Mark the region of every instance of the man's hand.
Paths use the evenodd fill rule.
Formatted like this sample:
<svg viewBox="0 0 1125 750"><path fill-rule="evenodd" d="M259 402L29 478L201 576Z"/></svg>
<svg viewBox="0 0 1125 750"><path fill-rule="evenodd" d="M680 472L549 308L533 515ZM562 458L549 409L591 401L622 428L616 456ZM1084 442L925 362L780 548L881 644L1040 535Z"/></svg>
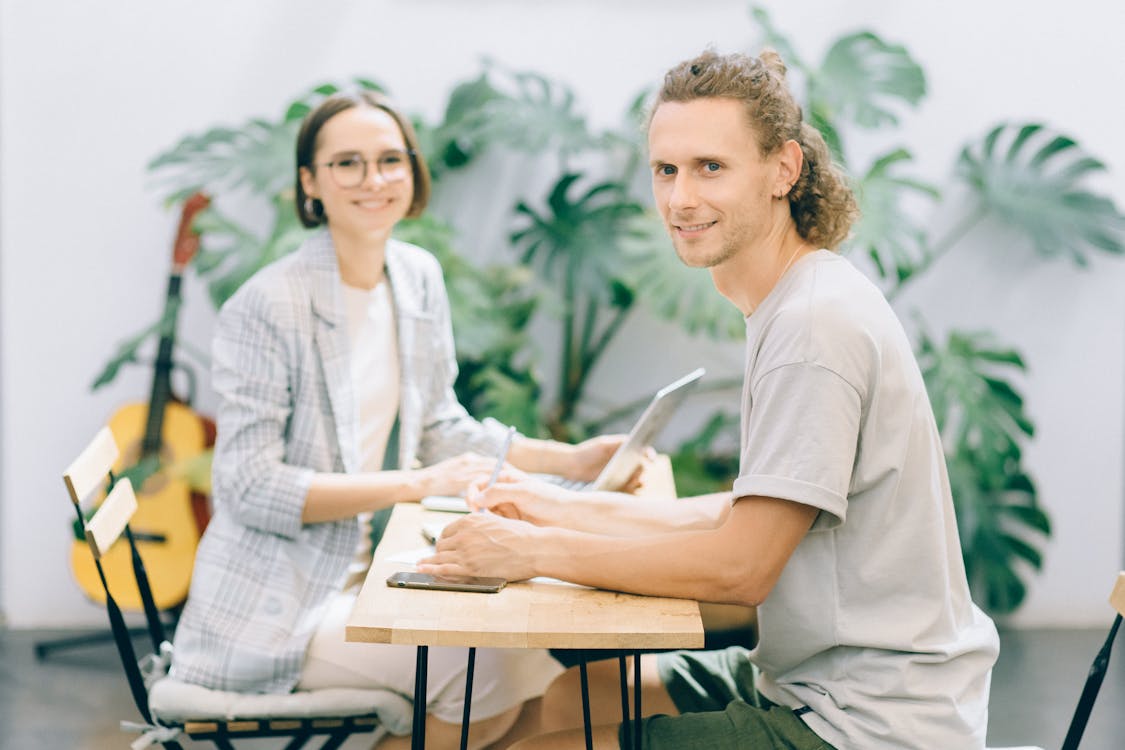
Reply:
<svg viewBox="0 0 1125 750"><path fill-rule="evenodd" d="M532 556L536 547L535 536L543 532L530 524L486 513L472 513L446 527L435 545L436 552L433 556L419 561L417 568L419 572L442 576L479 576L502 577L509 581L523 580L535 576Z"/></svg>
<svg viewBox="0 0 1125 750"><path fill-rule="evenodd" d="M514 473L506 476L486 490L487 477L470 483L466 491L466 499L471 508L478 510L487 510L503 517L525 521L540 526L552 526L563 524L568 504L573 503L580 493L546 482L530 478L517 477Z"/></svg>

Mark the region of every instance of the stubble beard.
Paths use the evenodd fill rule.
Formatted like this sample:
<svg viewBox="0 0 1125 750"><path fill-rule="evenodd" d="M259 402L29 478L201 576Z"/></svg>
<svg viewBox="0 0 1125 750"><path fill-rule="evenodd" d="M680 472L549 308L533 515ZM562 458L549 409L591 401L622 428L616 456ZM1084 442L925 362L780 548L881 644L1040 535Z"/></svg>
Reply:
<svg viewBox="0 0 1125 750"><path fill-rule="evenodd" d="M686 266L694 268L713 268L726 262L736 255L741 247L736 237L722 236L719 249L710 254L701 256L697 253L692 253L692 243L677 237L673 234L672 239L673 246L679 258Z"/></svg>

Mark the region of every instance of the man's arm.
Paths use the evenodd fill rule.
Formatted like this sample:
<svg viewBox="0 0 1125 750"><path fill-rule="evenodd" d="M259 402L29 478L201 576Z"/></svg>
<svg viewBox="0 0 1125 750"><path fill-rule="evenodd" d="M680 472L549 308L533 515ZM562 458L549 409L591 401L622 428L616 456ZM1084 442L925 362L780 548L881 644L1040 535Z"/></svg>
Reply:
<svg viewBox="0 0 1125 750"><path fill-rule="evenodd" d="M603 535L630 537L697 529L714 529L722 524L730 509L730 493L724 493L681 499L661 497L653 498L616 492L574 491L533 479L498 483L485 491L471 485L466 497L471 505L510 518L523 520L538 526L550 526Z"/></svg>
<svg viewBox="0 0 1125 750"><path fill-rule="evenodd" d="M484 514L474 514L448 527L438 542L435 555L419 564L419 570L430 574L499 576L516 581L536 576L547 576L610 590L757 606L768 596L790 556L815 520L819 509L791 501L762 497L739 498L718 528L635 537L605 536L557 528L544 528Z"/></svg>

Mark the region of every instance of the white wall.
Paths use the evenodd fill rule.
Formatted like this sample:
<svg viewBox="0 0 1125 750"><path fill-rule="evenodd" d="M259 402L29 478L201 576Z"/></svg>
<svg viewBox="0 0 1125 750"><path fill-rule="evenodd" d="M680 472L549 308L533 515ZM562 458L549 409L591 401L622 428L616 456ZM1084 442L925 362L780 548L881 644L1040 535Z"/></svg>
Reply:
<svg viewBox="0 0 1125 750"><path fill-rule="evenodd" d="M145 398L149 375L135 367L104 392L90 394L88 384L122 336L155 317L162 303L176 215L161 208L145 180L144 163L186 133L259 115L275 118L286 101L315 83L362 73L384 81L409 110L437 116L451 86L477 71L480 55L566 80L596 125L615 123L628 99L672 64L713 43L722 51L750 48L757 40L742 2L647 0L382 0L288 4L268 0L88 3L78 0L0 1L0 597L0 609L14 627L102 623L102 611L86 603L69 578L67 525L72 515L59 477L61 469L120 403ZM1015 244L1004 254L959 253L912 291L905 306L922 306L934 327L993 328L1024 351L1031 365L1025 391L1040 432L1027 457L1057 526L1043 572L1016 624L1104 623L1108 576L1122 564L1125 423L1125 262L1105 258L1084 274L1061 262L1043 263ZM1114 171L1101 185L1125 207L1125 146L1120 136L1120 77L1125 70L1117 36L1125 24L1125 6L1089 0L1058 4L951 2L925 5L872 0L842 4L823 1L769 4L775 20L813 58L840 32L865 26L907 46L928 72L932 95L908 120L901 139L915 149L923 174L941 183L961 144L998 120L1038 118L1075 136ZM658 383L679 372L644 343L675 336L719 373L738 372L740 349L683 340L670 326L635 319L636 348L608 357L594 384L610 395L636 395L637 378L613 371L629 367ZM213 317L201 287L188 283L180 336L205 350ZM465 212L505 218L480 197Z"/></svg>

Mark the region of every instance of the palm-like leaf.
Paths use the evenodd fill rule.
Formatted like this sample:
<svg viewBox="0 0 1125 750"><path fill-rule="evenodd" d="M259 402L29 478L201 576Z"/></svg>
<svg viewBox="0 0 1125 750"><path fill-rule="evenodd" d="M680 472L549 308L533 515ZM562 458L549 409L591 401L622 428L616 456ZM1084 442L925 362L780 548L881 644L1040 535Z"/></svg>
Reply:
<svg viewBox="0 0 1125 750"><path fill-rule="evenodd" d="M899 122L892 108L895 103L917 104L926 93L925 77L921 68L901 45L890 45L872 32L860 32L841 38L833 44L820 67L810 79L810 107L823 121L832 122L839 118L849 119L863 128L875 128Z"/></svg>
<svg viewBox="0 0 1125 750"><path fill-rule="evenodd" d="M455 333L459 370L455 387L459 400L478 418L489 416L516 426L527 435L545 435L539 411L539 379L529 367L516 361L521 354L527 354L530 347L527 326L539 303L539 296L532 284L535 276L529 268L515 265L478 268L455 252L453 227L427 213L421 218L401 221L394 232L397 238L420 245L433 252L443 267Z"/></svg>
<svg viewBox="0 0 1125 750"><path fill-rule="evenodd" d="M153 175L157 189L166 193L165 200L175 202L198 190L216 194L243 188L257 195L272 196L292 186L294 175L294 142L302 119L319 100L342 89L337 84L327 83L316 87L288 105L284 115L276 122L255 117L238 127L216 127L197 135L188 135L169 150L154 157L146 168ZM350 86L382 91L379 84L364 78L354 78Z"/></svg>
<svg viewBox="0 0 1125 750"><path fill-rule="evenodd" d="M665 320L677 322L692 334L702 333L716 339L736 339L745 335L745 322L736 308L716 292L710 273L703 269L689 268L680 261L673 247L660 217L652 211L633 217L630 223L630 230L623 244L623 252L627 260L626 282L635 289L644 291L638 297L641 303Z"/></svg>
<svg viewBox="0 0 1125 750"><path fill-rule="evenodd" d="M872 260L880 277L900 284L911 276L923 261L926 251L926 230L905 210L904 201L912 194L936 200L940 195L936 188L915 179L894 174L897 166L912 159L912 155L904 149L897 149L877 159L858 184L856 192L861 214L861 218L846 248L867 254Z"/></svg>
<svg viewBox="0 0 1125 750"><path fill-rule="evenodd" d="M571 190L583 176L572 172L562 176L551 189L544 212L537 211L521 200L515 211L527 220L527 225L510 236L514 245L524 247L523 262L532 262L540 269L545 280L557 279L556 264L562 263L571 277L576 290L586 296L605 302L612 302L615 298L613 282L624 274L626 265L621 245L631 229L630 219L643 213L641 206L629 198L619 183L605 182L594 185L575 198L570 197Z"/></svg>
<svg viewBox="0 0 1125 750"><path fill-rule="evenodd" d="M422 153L426 154L433 178L437 181L446 170L464 168L488 145L487 134L483 132L484 112L489 103L504 96L491 83L487 75L483 73L477 78L458 85L451 94L441 123L432 127L419 119L413 122L418 133Z"/></svg>
<svg viewBox="0 0 1125 750"><path fill-rule="evenodd" d="M299 123L283 121L275 124L256 118L238 128L219 127L211 129L200 135L187 135L169 151L154 158L148 165L148 170L155 174L157 190L166 193L166 201L176 201L197 190L219 193L244 187L256 194L275 194L292 181L293 144Z"/></svg>
<svg viewBox="0 0 1125 750"><path fill-rule="evenodd" d="M575 96L572 90L537 73L516 71L508 72L491 63L490 70L508 79L504 82L512 92L490 99L480 108L478 117L473 123L478 137L488 142L497 141L517 150L539 154L550 146L564 155L602 146L605 142L605 136L594 135L589 131L585 118L575 110Z"/></svg>
<svg viewBox="0 0 1125 750"><path fill-rule="evenodd" d="M958 519L965 563L970 582L992 611L1011 612L1023 599L1027 589L1018 571L1017 560L1036 569L1041 566L1041 553L1027 534L1050 534L1050 521L1038 503L1034 482L1022 467L1022 442L1034 434L1034 426L1024 411L1022 397L1003 376L1004 370L1024 371L1024 364L1018 352L996 347L987 335L952 332L945 346L940 348L924 333L920 340L919 359L937 420L945 442L950 478Z"/></svg>
<svg viewBox="0 0 1125 750"><path fill-rule="evenodd" d="M450 225L428 214L420 218L402 222L396 227L395 236L426 248L435 254L442 266L446 282L459 358L462 362L498 361L508 367L512 367L512 358L528 345L526 327L539 303L539 295L533 285L534 273L524 266L502 265L481 268L468 261L453 250L454 231Z"/></svg>
<svg viewBox="0 0 1125 750"><path fill-rule="evenodd" d="M296 250L308 233L296 217L291 195L287 192L273 196L271 203L275 220L268 236L262 239L225 215L213 206L200 214L195 225L200 232L202 249L195 262L200 273L207 278L210 297L215 307L221 306L251 275L264 266Z"/></svg>
<svg viewBox="0 0 1125 750"><path fill-rule="evenodd" d="M716 444L731 431L735 432L734 441L738 440L737 433L739 422L739 416L717 411L708 420L695 436L684 442L670 457L679 495L685 497L730 491L739 468L739 457L728 450L717 449Z"/></svg>
<svg viewBox="0 0 1125 750"><path fill-rule="evenodd" d="M505 424L514 426L526 435L546 437L547 433L539 411L540 381L527 369L510 369L488 363L478 369L470 378L469 386L473 395L468 405L474 414L481 416L490 416Z"/></svg>
<svg viewBox="0 0 1125 750"><path fill-rule="evenodd" d="M1086 154L1073 138L1052 131L1037 123L1019 125L1003 124L992 129L981 142L966 146L959 157L958 174L977 195L985 210L1029 239L1038 252L1045 256L1069 255L1079 266L1088 263L1087 251L1097 249L1116 254L1125 253L1125 219L1110 198L1085 189L1081 183L1091 175L1105 170L1104 164Z"/></svg>
<svg viewBox="0 0 1125 750"><path fill-rule="evenodd" d="M762 31L766 45L775 49L787 66L809 73L809 68L802 60L789 40L774 24L767 10L759 6L752 6L750 10L752 18Z"/></svg>

